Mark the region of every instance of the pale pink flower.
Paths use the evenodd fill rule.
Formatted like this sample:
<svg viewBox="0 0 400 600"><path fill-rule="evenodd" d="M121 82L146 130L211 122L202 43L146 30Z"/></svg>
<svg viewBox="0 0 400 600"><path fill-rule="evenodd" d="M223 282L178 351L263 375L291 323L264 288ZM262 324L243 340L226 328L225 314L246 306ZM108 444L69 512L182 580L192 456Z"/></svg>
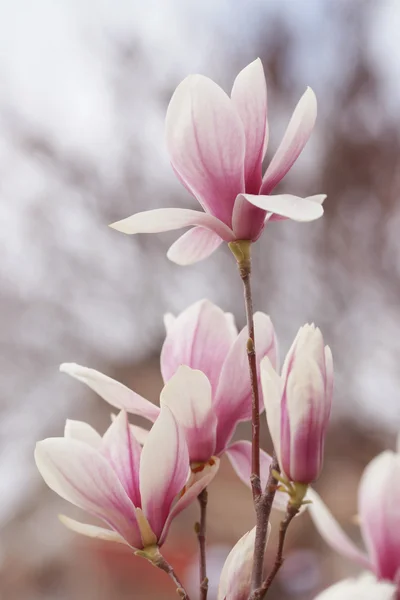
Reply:
<svg viewBox="0 0 400 600"><path fill-rule="evenodd" d="M232 315L224 313L219 307L204 299L192 305L175 318L168 314L165 319L167 333L161 354L161 370L165 384L160 396L160 405L169 407L185 432L191 465L206 464L212 457L227 454L240 477L249 483L251 455L249 441L230 442L238 422L251 419L251 392L246 350L247 328L238 333ZM161 409L116 381L92 369L69 363L61 365L60 369L87 385L113 406L143 417L154 423ZM277 344L274 329L269 317L261 312L254 315L257 357L268 356L272 364L277 365ZM266 477L271 459L264 453L262 457L263 471Z"/></svg>
<svg viewBox="0 0 400 600"><path fill-rule="evenodd" d="M36 464L47 485L61 497L105 522L110 529L82 523L66 517L61 517L62 522L71 529L83 535L127 544L136 550L163 544L172 520L178 514L205 488L214 476L218 467L218 459L206 468L192 485L188 481L189 471L189 456L184 434L169 409L164 407L148 435L143 448L135 438L134 431L130 426L125 411L120 412L102 438L88 423L67 420L64 438L49 438L37 443L35 454Z"/></svg>
<svg viewBox="0 0 400 600"><path fill-rule="evenodd" d="M207 257L224 241L247 240L256 241L268 220L288 218L298 221L312 221L323 215L322 203L326 196L320 195L303 198L287 194L271 196L271 192L291 168L310 137L317 115L317 102L313 91L309 87L296 106L283 139L262 178L262 164L268 144L267 91L262 63L258 58L241 71L236 78L230 98L214 81L201 75L190 75L178 86L170 102L166 119L166 140L172 167L181 183L200 203L205 212L188 209L166 208L142 212L113 224L113 228L128 234L152 233L192 227L169 248L168 257L178 264L190 264Z"/></svg>
<svg viewBox="0 0 400 600"><path fill-rule="evenodd" d="M331 408L333 385L333 368L332 355L329 347L324 345L321 331L313 325L304 325L299 331L285 359L281 376L277 374L268 358L264 358L261 364L262 387L268 425L282 473L291 481L307 484L317 479L322 468L324 444Z"/></svg>
<svg viewBox="0 0 400 600"><path fill-rule="evenodd" d="M254 549L256 528L254 528L245 534L236 544L231 551L226 560L221 573L218 591L217 600L248 600L251 589L251 582L253 562ZM267 543L270 533L271 527L268 523L268 530Z"/></svg>
<svg viewBox="0 0 400 600"><path fill-rule="evenodd" d="M386 451L374 458L365 469L360 482L358 493L358 507L361 532L367 552L361 551L346 535L316 492L312 491L309 497L312 501L309 508L311 516L318 530L327 543L345 557L355 561L372 571L378 579L400 583L400 453Z"/></svg>
<svg viewBox="0 0 400 600"><path fill-rule="evenodd" d="M392 583L378 581L372 576L368 574L358 578L348 579L340 582L328 588L318 595L314 600L395 600L396 587Z"/></svg>

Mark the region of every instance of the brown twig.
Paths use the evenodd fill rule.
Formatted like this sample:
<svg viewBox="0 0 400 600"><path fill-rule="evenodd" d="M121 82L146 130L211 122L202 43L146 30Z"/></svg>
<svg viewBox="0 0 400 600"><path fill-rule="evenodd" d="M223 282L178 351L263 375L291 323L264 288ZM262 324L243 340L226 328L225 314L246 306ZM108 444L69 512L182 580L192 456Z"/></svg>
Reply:
<svg viewBox="0 0 400 600"><path fill-rule="evenodd" d="M294 517L298 514L300 508L289 504L287 510L285 518L280 524L278 546L276 555L274 565L270 573L263 583L258 589L254 591L250 598L253 600L263 600L269 589L275 577L283 564L284 560L283 553L286 535L289 526Z"/></svg>
<svg viewBox="0 0 400 600"><path fill-rule="evenodd" d="M173 568L165 559L160 553L156 560L152 561L155 566L166 572L176 586L176 590L178 594L182 600L190 600L189 596L185 590L183 586L175 572Z"/></svg>
<svg viewBox="0 0 400 600"><path fill-rule="evenodd" d="M200 521L195 527L199 544L199 553L200 567L199 571L200 577L200 600L207 600L208 588L208 582L206 564L206 517L208 497L208 492L206 488L199 494L198 499L200 506Z"/></svg>
<svg viewBox="0 0 400 600"><path fill-rule="evenodd" d="M277 481L273 475L273 471L279 471L279 466L274 453L266 487L264 491L258 498L256 502L256 534L253 565L252 580L252 588L253 592L250 596L250 600L256 600L257 596L255 596L256 591L260 588L263 576L265 549L268 531L268 525L271 512L276 491Z"/></svg>
<svg viewBox="0 0 400 600"><path fill-rule="evenodd" d="M243 241L231 242L229 246L237 261L238 266L244 289L244 297L248 332L247 351L252 398L252 463L251 484L256 515L256 534L252 578L252 591L257 589L262 585L264 558L268 529L269 517L275 493L276 480L270 471L266 492L262 493L260 478L260 427L259 396L254 324L251 282L251 241ZM276 460L271 467L276 468Z"/></svg>

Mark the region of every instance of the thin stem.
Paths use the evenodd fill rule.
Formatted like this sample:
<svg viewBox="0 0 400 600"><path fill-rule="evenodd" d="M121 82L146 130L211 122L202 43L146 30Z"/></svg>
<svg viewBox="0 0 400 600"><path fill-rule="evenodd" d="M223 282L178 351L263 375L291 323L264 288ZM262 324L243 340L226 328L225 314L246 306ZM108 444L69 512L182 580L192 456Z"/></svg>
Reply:
<svg viewBox="0 0 400 600"><path fill-rule="evenodd" d="M167 562L163 556L159 555L156 561L153 562L153 564L168 574L168 575L176 586L176 590L178 594L182 600L190 600L189 596L185 590L183 586L175 572L172 566Z"/></svg>
<svg viewBox="0 0 400 600"><path fill-rule="evenodd" d="M196 524L196 529L199 545L199 553L200 567L199 571L200 579L200 600L207 600L208 588L208 583L206 561L206 517L208 497L208 492L206 488L199 494L198 499L200 506L200 522Z"/></svg>
<svg viewBox="0 0 400 600"><path fill-rule="evenodd" d="M252 579L252 588L253 592L250 596L250 600L257 600L256 591L260 588L263 576L265 547L268 533L268 525L277 486L277 481L273 475L273 471L279 471L279 466L274 452L265 491L259 497L256 503L256 535L254 553Z"/></svg>
<svg viewBox="0 0 400 600"><path fill-rule="evenodd" d="M292 520L299 513L299 507L293 506L289 504L287 510L285 518L280 524L278 547L273 568L268 576L260 587L251 595L251 600L263 600L265 597L275 577L283 564L284 560L283 553L287 530Z"/></svg>

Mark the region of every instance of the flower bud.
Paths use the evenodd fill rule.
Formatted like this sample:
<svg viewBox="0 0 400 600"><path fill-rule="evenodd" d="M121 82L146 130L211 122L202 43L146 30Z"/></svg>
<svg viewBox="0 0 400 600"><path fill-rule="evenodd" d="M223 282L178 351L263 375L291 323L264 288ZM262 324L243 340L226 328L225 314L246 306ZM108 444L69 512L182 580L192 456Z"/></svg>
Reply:
<svg viewBox="0 0 400 600"><path fill-rule="evenodd" d="M256 528L254 528L245 534L236 544L231 551L226 560L222 570L219 584L217 600L247 600L251 590L251 581ZM268 538L270 531L270 524L268 527Z"/></svg>
<svg viewBox="0 0 400 600"><path fill-rule="evenodd" d="M331 409L333 386L333 368L332 355L329 347L324 345L321 331L313 325L307 324L300 329L284 362L281 377L276 373L267 357L261 363L262 386L268 424L282 473L291 481L307 484L316 480L322 468L324 442Z"/></svg>

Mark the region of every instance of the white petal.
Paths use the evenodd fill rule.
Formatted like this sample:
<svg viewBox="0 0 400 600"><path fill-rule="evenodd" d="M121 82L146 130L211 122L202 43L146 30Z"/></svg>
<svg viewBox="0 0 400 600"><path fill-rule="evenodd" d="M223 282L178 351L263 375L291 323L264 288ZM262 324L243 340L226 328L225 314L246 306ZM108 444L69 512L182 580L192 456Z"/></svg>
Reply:
<svg viewBox="0 0 400 600"><path fill-rule="evenodd" d="M127 545L127 543L121 535L114 531L89 524L85 524L63 515L59 515L60 520L67 528L76 533L92 538L119 543Z"/></svg>
<svg viewBox="0 0 400 600"><path fill-rule="evenodd" d="M356 579L346 579L328 588L318 595L314 600L395 600L396 585L383 581L377 581L373 575L366 574Z"/></svg>
<svg viewBox="0 0 400 600"><path fill-rule="evenodd" d="M279 147L271 161L264 176L262 186L260 190L260 194L268 194L282 179L290 169L300 154L307 142L312 132L315 122L317 114L317 103L315 95L311 88L307 88L306 92L302 96L294 111L283 138Z"/></svg>
<svg viewBox="0 0 400 600"><path fill-rule="evenodd" d="M374 568L374 573L380 578L395 581L396 573L400 574L400 455L390 451L385 451L374 458L365 469L360 482L358 498L360 523L362 534Z"/></svg>
<svg viewBox="0 0 400 600"><path fill-rule="evenodd" d="M248 361L246 346L248 335L246 326L237 337L226 356L220 375L214 404L218 419L218 435L217 454L221 451L229 441L235 427L239 421L251 419L251 406L252 402ZM254 320L257 360L260 361L266 354L275 365L277 357L277 348L275 332L270 317L258 311L254 316ZM260 397L261 406L262 402Z"/></svg>
<svg viewBox="0 0 400 600"><path fill-rule="evenodd" d="M276 195L260 195L242 194L243 197L252 204L266 211L300 222L309 222L320 218L323 214L322 202L326 197L326 195L313 196L304 198L288 194Z"/></svg>
<svg viewBox="0 0 400 600"><path fill-rule="evenodd" d="M135 425L130 425L130 428L135 438L139 444L143 446L148 436L149 432L150 431L142 427Z"/></svg>
<svg viewBox="0 0 400 600"><path fill-rule="evenodd" d="M164 381L168 381L177 370L180 365L186 365L194 369L199 369L207 376L215 393L217 387L222 366L234 339L232 325L227 319L225 314L219 307L207 300L201 300L188 307L177 317L169 329L161 353L161 370Z"/></svg>
<svg viewBox="0 0 400 600"><path fill-rule="evenodd" d="M161 536L159 540L160 545L163 543L167 534L172 521L175 517L194 501L203 490L209 485L216 475L218 471L220 462L218 458L214 457L209 463L210 464L205 465L203 470L194 477L191 476L176 503L173 507L167 519Z"/></svg>
<svg viewBox="0 0 400 600"><path fill-rule="evenodd" d="M73 420L68 419L65 426L64 433L65 438L75 439L86 443L97 450L100 447L102 440L101 436L93 427L86 423L81 421Z"/></svg>
<svg viewBox="0 0 400 600"><path fill-rule="evenodd" d="M234 238L233 233L229 227L217 218L204 212L189 209L171 208L161 208L137 213L129 217L109 225L114 229L127 234L148 233L157 233L179 229L191 226L200 226L215 232L219 236L226 241L232 241Z"/></svg>
<svg viewBox="0 0 400 600"><path fill-rule="evenodd" d="M50 488L66 500L79 507L102 519L126 539L129 544L134 547L140 547L141 543L133 505L111 467L101 455L87 444L73 439L57 438L50 438L36 444L35 460L42 477Z"/></svg>
<svg viewBox="0 0 400 600"><path fill-rule="evenodd" d="M135 506L140 506L139 473L141 450L141 446L135 437L132 429L129 424L126 412L122 410L112 423L106 432L103 438L101 448L101 452L113 468L129 497Z"/></svg>
<svg viewBox="0 0 400 600"><path fill-rule="evenodd" d="M115 380L93 369L87 368L74 363L63 363L60 367L60 371L64 372L84 383L111 405L121 410L125 410L130 413L139 415L144 417L154 422L159 413L159 408L141 396Z"/></svg>
<svg viewBox="0 0 400 600"><path fill-rule="evenodd" d="M242 70L235 79L231 95L232 101L243 123L246 141L245 170L246 190L257 194L261 185L261 166L264 157L268 139L267 104L267 89L263 67L259 57Z"/></svg>
<svg viewBox="0 0 400 600"><path fill-rule="evenodd" d="M308 497L312 502L308 508L311 517L319 533L328 544L338 552L344 556L356 562L369 569L371 566L367 555L358 548L345 533L333 516L318 494L309 487L308 493Z"/></svg>
<svg viewBox="0 0 400 600"><path fill-rule="evenodd" d="M167 253L167 257L173 262L182 266L193 264L208 257L223 243L223 239L213 231L200 227L195 227L185 233L172 244Z"/></svg>
<svg viewBox="0 0 400 600"><path fill-rule="evenodd" d="M265 357L261 362L261 375L262 391L268 426L276 454L280 464L281 426L281 409L282 383L281 379L273 367L268 357Z"/></svg>
<svg viewBox="0 0 400 600"><path fill-rule="evenodd" d="M160 400L160 406L168 406L179 424L184 430L189 453L190 462L206 462L213 456L215 449L217 418L212 405L211 383L203 372L181 365L175 374L165 385L161 393Z"/></svg>
<svg viewBox="0 0 400 600"><path fill-rule="evenodd" d="M231 100L219 86L206 77L199 75L190 75L176 89L169 105L166 118L166 139L172 165L182 181L207 211L230 226L234 201L238 193L244 191L244 172L245 138L242 122Z"/></svg>
<svg viewBox="0 0 400 600"><path fill-rule="evenodd" d="M244 600L248 598L251 590L251 580L256 530L255 526L251 531L247 532L235 545L229 554L222 569L218 590L217 600ZM268 530L267 541L272 527L268 524Z"/></svg>
<svg viewBox="0 0 400 600"><path fill-rule="evenodd" d="M188 450L183 431L178 424L168 406L163 406L159 416L152 428L143 447L140 468L140 485L143 511L154 533L159 537L162 531L174 500L185 484L189 473L189 459Z"/></svg>

